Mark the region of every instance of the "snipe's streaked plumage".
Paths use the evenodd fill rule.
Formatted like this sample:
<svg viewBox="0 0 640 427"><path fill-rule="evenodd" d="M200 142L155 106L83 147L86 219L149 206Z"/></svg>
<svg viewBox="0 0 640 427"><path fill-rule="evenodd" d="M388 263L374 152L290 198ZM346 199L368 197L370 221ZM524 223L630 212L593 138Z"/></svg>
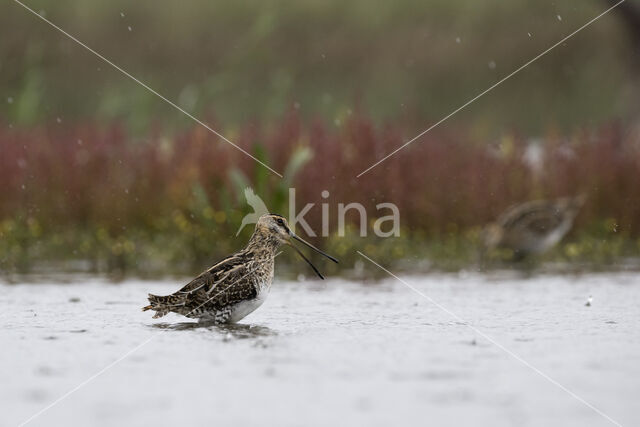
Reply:
<svg viewBox="0 0 640 427"><path fill-rule="evenodd" d="M565 198L549 201L544 200L527 202L513 207L504 212L495 223L488 225L484 231L483 242L485 249L504 248L512 250L514 259L520 259L533 254L539 254L549 249L558 243L572 227L575 218L579 210L585 201L585 195L572 198Z"/></svg>
<svg viewBox="0 0 640 427"><path fill-rule="evenodd" d="M208 269L175 293L167 296L148 295L150 304L142 310L156 310L154 318L158 318L172 312L188 317L220 323L237 322L258 308L266 299L274 277L274 259L279 245L286 244L292 246L298 253L313 269L320 278L324 278L310 262L292 243L293 239L301 242L337 263L336 259L326 254L295 235L290 229L285 218L279 215L270 214L259 217L255 230L246 247L237 253L226 258Z"/></svg>

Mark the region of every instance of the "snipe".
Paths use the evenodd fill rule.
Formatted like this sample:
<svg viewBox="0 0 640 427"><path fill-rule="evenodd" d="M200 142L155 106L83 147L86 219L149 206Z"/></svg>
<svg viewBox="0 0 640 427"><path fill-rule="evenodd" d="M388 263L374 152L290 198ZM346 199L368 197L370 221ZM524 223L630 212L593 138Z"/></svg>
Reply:
<svg viewBox="0 0 640 427"><path fill-rule="evenodd" d="M158 296L149 294L150 305L143 307L143 311L156 310L154 318L158 318L172 312L189 317L217 323L233 323L239 321L259 307L265 300L269 292L274 276L274 261L277 249L283 244L290 245L311 267L320 278L325 279L299 249L292 244L292 240L296 240L337 263L338 261L297 236L291 231L285 218L275 214L268 214L260 217L256 225L255 230L246 247L240 251L224 259L201 274L178 291L168 296Z"/></svg>
<svg viewBox="0 0 640 427"><path fill-rule="evenodd" d="M546 251L558 243L571 228L574 220L579 210L585 202L586 196L582 195L577 197L560 199L548 201L543 200L527 202L513 207L504 212L496 221L485 228L483 236L484 251L496 248L503 248L511 250L516 261L529 255L538 254Z"/></svg>

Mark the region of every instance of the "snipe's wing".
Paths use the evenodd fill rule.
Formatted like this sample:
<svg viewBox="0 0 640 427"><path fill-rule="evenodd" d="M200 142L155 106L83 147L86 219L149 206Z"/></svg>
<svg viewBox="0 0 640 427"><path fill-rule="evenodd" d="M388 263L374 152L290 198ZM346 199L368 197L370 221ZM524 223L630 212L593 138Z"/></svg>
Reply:
<svg viewBox="0 0 640 427"><path fill-rule="evenodd" d="M506 230L513 231L517 230L537 234L546 234L561 226L565 218L565 213L557 203L545 201L535 201L522 204L510 209L501 216L500 223Z"/></svg>
<svg viewBox="0 0 640 427"><path fill-rule="evenodd" d="M245 300L255 298L257 293L253 282L255 278L250 254L238 253L223 260L202 273L178 291L174 295L183 299L185 307L197 312L201 311L220 310L229 305Z"/></svg>

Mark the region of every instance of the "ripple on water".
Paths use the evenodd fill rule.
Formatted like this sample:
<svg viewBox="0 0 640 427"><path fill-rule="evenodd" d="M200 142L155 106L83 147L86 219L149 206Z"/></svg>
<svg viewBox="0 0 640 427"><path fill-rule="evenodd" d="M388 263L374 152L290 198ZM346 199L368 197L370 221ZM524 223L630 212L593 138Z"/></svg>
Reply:
<svg viewBox="0 0 640 427"><path fill-rule="evenodd" d="M27 394L26 398L31 401L40 402L44 401L48 399L48 395L46 391L43 389L32 389L27 392Z"/></svg>
<svg viewBox="0 0 640 427"><path fill-rule="evenodd" d="M82 292L52 284L35 289L27 284L3 290L5 321L0 333L4 371L0 383L16 384L17 391L0 387L0 402L17 414L7 425L17 425L23 417L46 405L105 366L155 335L158 342L126 356L128 363L118 364L100 381L48 415L88 425L107 412L109 424L162 424L176 415L189 424L201 423L194 408L211 406L211 384L220 389L243 392L239 403L236 393L216 393L217 422L242 427L255 424L255 414L267 414L267 424L292 425L313 424L318 413L325 413L315 424L418 425L428 416L428 423L504 426L523 424L512 420L509 414L522 414L528 425L542 425L595 424L598 419L553 386L468 327L476 327L510 350L583 393L606 408L625 425L635 425L639 371L640 319L636 314L640 299L640 274L632 279L638 286L618 286L607 276L598 276L587 282L545 277L524 283L515 279L498 285L479 283L474 277L457 281L454 288L434 277L415 278L415 286L470 322L461 322L399 285L362 288L340 280L322 291L306 291L296 284L275 286L267 303L247 319L255 325L213 325L171 317L153 321L139 310L144 294L153 287L161 292L175 290L174 283L133 283L117 286L87 285ZM597 296L598 305L585 308L583 295ZM250 400L253 411L244 410Z"/></svg>
<svg viewBox="0 0 640 427"><path fill-rule="evenodd" d="M38 367L35 371L36 375L48 377L53 375L54 371L51 367L44 365Z"/></svg>

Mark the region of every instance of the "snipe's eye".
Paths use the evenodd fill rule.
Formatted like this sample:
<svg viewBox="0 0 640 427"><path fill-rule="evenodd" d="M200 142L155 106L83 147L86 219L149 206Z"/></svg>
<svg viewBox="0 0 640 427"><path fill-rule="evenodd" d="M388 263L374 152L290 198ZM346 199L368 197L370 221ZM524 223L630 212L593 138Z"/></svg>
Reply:
<svg viewBox="0 0 640 427"><path fill-rule="evenodd" d="M284 226L284 222L281 218L277 218L276 220L277 224L280 224L278 225Z"/></svg>

